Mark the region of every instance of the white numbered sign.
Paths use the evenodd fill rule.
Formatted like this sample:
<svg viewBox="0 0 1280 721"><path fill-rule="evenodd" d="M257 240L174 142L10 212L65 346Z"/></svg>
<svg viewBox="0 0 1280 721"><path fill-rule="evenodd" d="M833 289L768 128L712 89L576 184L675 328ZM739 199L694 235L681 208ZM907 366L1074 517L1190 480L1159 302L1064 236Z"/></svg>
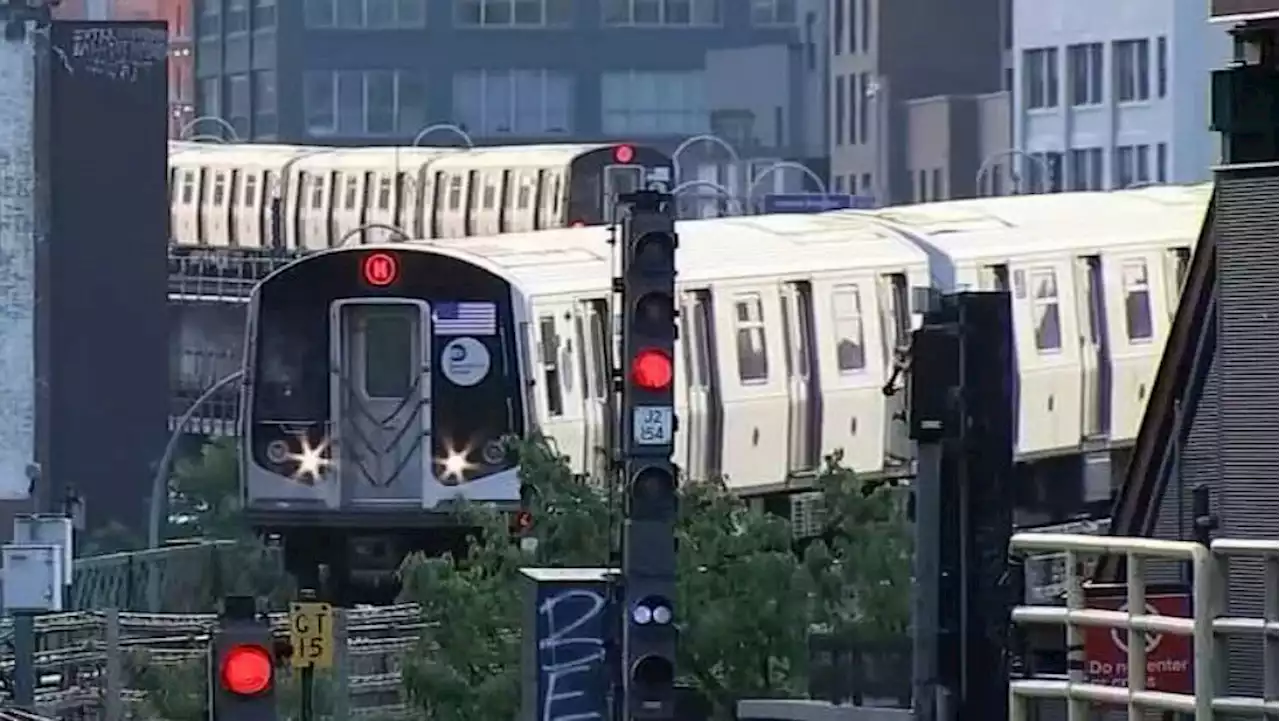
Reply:
<svg viewBox="0 0 1280 721"><path fill-rule="evenodd" d="M671 445L674 440L674 412L670 406L643 406L635 408L633 418L633 442L638 445Z"/></svg>

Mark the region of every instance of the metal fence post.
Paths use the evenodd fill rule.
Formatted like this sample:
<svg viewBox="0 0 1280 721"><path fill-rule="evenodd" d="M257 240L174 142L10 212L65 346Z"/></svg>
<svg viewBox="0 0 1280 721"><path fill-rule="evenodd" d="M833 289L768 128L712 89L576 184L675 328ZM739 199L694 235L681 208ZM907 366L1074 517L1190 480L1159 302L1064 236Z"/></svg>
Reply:
<svg viewBox="0 0 1280 721"><path fill-rule="evenodd" d="M104 721L124 721L123 708L122 648L120 642L120 625L119 610L110 607L104 611L104 641L106 657L104 672L105 677L104 682Z"/></svg>
<svg viewBox="0 0 1280 721"><path fill-rule="evenodd" d="M335 609L334 619L335 651L334 666L332 670L333 686L333 714L332 721L348 721L350 717L350 693L349 678L351 667L348 631L348 618L347 609Z"/></svg>

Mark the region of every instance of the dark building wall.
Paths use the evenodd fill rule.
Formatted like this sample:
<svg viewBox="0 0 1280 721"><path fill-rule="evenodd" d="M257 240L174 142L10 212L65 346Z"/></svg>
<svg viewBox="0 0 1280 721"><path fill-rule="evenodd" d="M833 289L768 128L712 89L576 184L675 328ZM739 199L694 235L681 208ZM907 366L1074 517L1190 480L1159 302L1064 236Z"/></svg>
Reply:
<svg viewBox="0 0 1280 721"><path fill-rule="evenodd" d="M344 70L377 69L421 70L427 81L427 124L453 121L453 76L458 71L482 69L541 69L573 73L574 81L573 129L561 139L502 137L500 143L610 140L602 128L600 73L612 70L668 71L703 69L707 50L798 42L797 27L754 27L749 20L750 3L726 0L722 4L723 22L719 27L639 28L602 26L600 2L575 2L574 23L568 28L535 29L455 27L452 2L429 2L426 28L370 31L306 29L303 22L303 3L280 3L275 31L247 33L233 39L202 37L197 54L197 77L218 78L255 69L273 68L276 72L280 141L289 142L313 141L335 144L389 142L393 139L326 137L321 141L304 137L302 74L310 70L340 69ZM750 87L750 76L736 80Z"/></svg>
<svg viewBox="0 0 1280 721"><path fill-rule="evenodd" d="M91 527L115 520L137 531L142 527L154 461L161 455L167 424L167 331L166 316L168 211L167 192L167 32L164 22L58 22L53 25L46 88L40 107L45 135L38 140L48 193L48 233L39 268L38 363L43 398L39 450L46 506L56 508L71 489L84 498Z"/></svg>

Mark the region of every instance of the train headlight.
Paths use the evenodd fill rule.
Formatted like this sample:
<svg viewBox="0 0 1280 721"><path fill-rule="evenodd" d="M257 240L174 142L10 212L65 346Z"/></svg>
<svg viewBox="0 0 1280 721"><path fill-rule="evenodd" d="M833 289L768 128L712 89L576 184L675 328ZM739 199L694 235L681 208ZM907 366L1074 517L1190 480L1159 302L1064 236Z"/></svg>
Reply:
<svg viewBox="0 0 1280 721"><path fill-rule="evenodd" d="M293 479L305 483L313 483L321 478L332 462L327 456L328 440L324 441L313 447L304 435L297 436L298 452L288 452L287 460L295 463L296 467L292 474Z"/></svg>
<svg viewBox="0 0 1280 721"><path fill-rule="evenodd" d="M475 468L475 464L470 461L472 450L469 446L459 449L446 445L444 455L436 459L440 470L438 479L440 483L447 485L456 485L465 481L467 472Z"/></svg>

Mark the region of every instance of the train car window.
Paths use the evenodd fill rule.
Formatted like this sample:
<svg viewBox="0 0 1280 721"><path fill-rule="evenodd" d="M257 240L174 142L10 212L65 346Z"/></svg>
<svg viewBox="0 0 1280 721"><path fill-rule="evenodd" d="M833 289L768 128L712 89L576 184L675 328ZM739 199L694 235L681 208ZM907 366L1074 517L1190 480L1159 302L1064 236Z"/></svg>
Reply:
<svg viewBox="0 0 1280 721"><path fill-rule="evenodd" d="M312 188L312 209L322 209L324 205L325 191L325 178L321 176L311 176Z"/></svg>
<svg viewBox="0 0 1280 721"><path fill-rule="evenodd" d="M595 370L593 377L593 398L608 398L609 388L608 380L612 366L609 355L612 342L612 335L608 326L609 314L606 301L595 300L590 302L589 320L592 357L591 361Z"/></svg>
<svg viewBox="0 0 1280 721"><path fill-rule="evenodd" d="M553 218L560 218L562 186L562 176L559 174L553 175L550 206Z"/></svg>
<svg viewBox="0 0 1280 721"><path fill-rule="evenodd" d="M832 303L836 344L837 368L842 375L864 371L866 366L865 345L861 299L858 286L854 284L837 285L832 292Z"/></svg>
<svg viewBox="0 0 1280 721"><path fill-rule="evenodd" d="M212 205L215 207L221 207L226 197L226 175L219 171L215 176L212 194Z"/></svg>
<svg viewBox="0 0 1280 721"><path fill-rule="evenodd" d="M498 226L499 232L510 232L509 211L513 205L514 189L511 170L507 169L502 172L498 193L500 199L498 210L499 218Z"/></svg>
<svg viewBox="0 0 1280 721"><path fill-rule="evenodd" d="M195 173L192 171L187 171L183 173L182 188L182 204L188 205L193 204L195 192Z"/></svg>
<svg viewBox="0 0 1280 721"><path fill-rule="evenodd" d="M243 202L244 206L250 208L256 207L257 203L258 183L258 178L256 174L250 174L245 177L244 197Z"/></svg>
<svg viewBox="0 0 1280 721"><path fill-rule="evenodd" d="M1061 349L1060 311L1055 271L1048 269L1034 271L1029 275L1033 292L1032 302L1033 318L1035 325L1035 341L1037 350L1044 352L1053 352Z"/></svg>
<svg viewBox="0 0 1280 721"><path fill-rule="evenodd" d="M1131 342L1149 341L1153 336L1153 327L1147 264L1143 260L1124 262L1122 273L1124 285L1127 335Z"/></svg>
<svg viewBox="0 0 1280 721"><path fill-rule="evenodd" d="M690 385L702 388L711 388L713 384L715 366L714 361L711 326L712 309L710 292L700 291L695 294L693 311L690 316L692 343L690 367L694 370L689 379Z"/></svg>
<svg viewBox="0 0 1280 721"><path fill-rule="evenodd" d="M517 207L522 210L528 209L532 198L532 185L529 178L522 175L519 180L518 200Z"/></svg>
<svg viewBox="0 0 1280 721"><path fill-rule="evenodd" d="M379 210L387 210L391 208L392 188L392 182L390 177L382 177L379 182L377 206Z"/></svg>
<svg viewBox="0 0 1280 721"><path fill-rule="evenodd" d="M555 316L540 316L539 321L539 351L549 416L556 417L563 415L564 407L561 386L561 371L559 363L559 354L560 340L556 330Z"/></svg>
<svg viewBox="0 0 1280 721"><path fill-rule="evenodd" d="M486 179L486 183L483 189L483 196L482 205L485 210L490 210L495 209L497 197L497 187Z"/></svg>
<svg viewBox="0 0 1280 721"><path fill-rule="evenodd" d="M736 336L738 371L739 379L744 383L764 383L768 377L768 364L762 300L758 294L739 295L735 300L736 320Z"/></svg>
<svg viewBox="0 0 1280 721"><path fill-rule="evenodd" d="M353 210L356 208L359 188L359 179L355 176L347 176L345 180L344 198L343 207L346 210Z"/></svg>
<svg viewBox="0 0 1280 721"><path fill-rule="evenodd" d="M612 222L617 196L637 191L642 187L644 176L644 170L641 166L627 165L609 165L604 167L601 207L603 211L603 218L606 223Z"/></svg>
<svg viewBox="0 0 1280 721"><path fill-rule="evenodd" d="M410 318L402 314L378 313L367 316L363 323L363 381L366 397L378 399L402 399L410 393L414 384L413 373L413 326Z"/></svg>
<svg viewBox="0 0 1280 721"><path fill-rule="evenodd" d="M453 175L449 178L448 201L448 209L452 211L458 210L462 204L462 195L463 179L461 175Z"/></svg>

